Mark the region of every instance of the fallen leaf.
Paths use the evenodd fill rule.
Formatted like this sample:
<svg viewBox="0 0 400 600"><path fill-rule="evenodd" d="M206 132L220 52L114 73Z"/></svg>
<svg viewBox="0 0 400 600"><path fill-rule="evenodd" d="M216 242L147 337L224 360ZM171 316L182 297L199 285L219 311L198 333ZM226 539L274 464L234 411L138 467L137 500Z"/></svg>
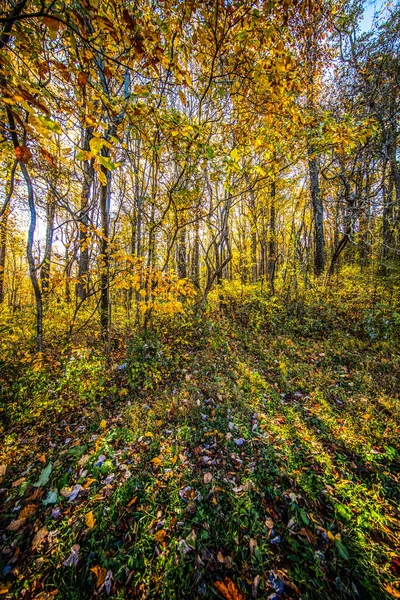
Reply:
<svg viewBox="0 0 400 600"><path fill-rule="evenodd" d="M96 518L94 516L93 511L91 511L87 513L85 517L85 522L87 526L87 527L92 528L94 527L96 522Z"/></svg>
<svg viewBox="0 0 400 600"><path fill-rule="evenodd" d="M50 592L44 592L46 591L40 592L36 597L35 595L34 600L50 600L54 598L58 593L59 590L57 589Z"/></svg>
<svg viewBox="0 0 400 600"><path fill-rule="evenodd" d="M225 561L225 558L222 553L221 551L218 551L217 555L217 559L222 565Z"/></svg>
<svg viewBox="0 0 400 600"><path fill-rule="evenodd" d="M28 504L21 510L20 515L19 513L20 518L26 518L32 514L37 510L37 506L34 504Z"/></svg>
<svg viewBox="0 0 400 600"><path fill-rule="evenodd" d="M213 477L212 473L208 472L206 472L203 478L204 484L208 484L212 481Z"/></svg>
<svg viewBox="0 0 400 600"><path fill-rule="evenodd" d="M83 489L83 488L80 484L76 484L75 486L68 488L62 488L60 493L67 498L69 502L73 502L79 495L79 494Z"/></svg>
<svg viewBox="0 0 400 600"><path fill-rule="evenodd" d="M83 489L86 489L92 485L92 483L96 482L97 480L94 478L88 478L84 484L83 487Z"/></svg>
<svg viewBox="0 0 400 600"><path fill-rule="evenodd" d="M48 531L46 527L43 527L37 531L32 541L32 550L36 549L38 547L48 534Z"/></svg>
<svg viewBox="0 0 400 600"><path fill-rule="evenodd" d="M107 422L104 418L100 423L100 428L105 429L107 425Z"/></svg>
<svg viewBox="0 0 400 600"><path fill-rule="evenodd" d="M111 570L108 570L106 574L105 580L103 586L108 596L111 592L113 578L113 574Z"/></svg>
<svg viewBox="0 0 400 600"><path fill-rule="evenodd" d="M226 600L244 600L246 599L245 595L241 592L233 581L226 577L223 582L221 581L215 581L214 586L219 592Z"/></svg>
<svg viewBox="0 0 400 600"><path fill-rule="evenodd" d="M7 465L5 464L1 464L0 467L0 477L3 477L5 474L7 469Z"/></svg>
<svg viewBox="0 0 400 600"><path fill-rule="evenodd" d="M400 591L390 584L386 584L385 587L386 591L394 598L399 599L400 597Z"/></svg>
<svg viewBox="0 0 400 600"><path fill-rule="evenodd" d="M163 543L165 540L167 534L165 530L164 529L160 529L154 536L154 538L157 543Z"/></svg>
<svg viewBox="0 0 400 600"><path fill-rule="evenodd" d="M14 482L13 481L12 487L17 487L21 484L26 480L26 477L23 477L19 479Z"/></svg>
<svg viewBox="0 0 400 600"><path fill-rule="evenodd" d="M249 542L249 544L250 554L253 555L254 553L254 551L257 546L257 541L255 539L251 538Z"/></svg>
<svg viewBox="0 0 400 600"><path fill-rule="evenodd" d="M96 578L96 582L95 586L96 588L100 588L104 583L107 574L107 570L99 565L97 565L90 569L93 574L94 574Z"/></svg>
<svg viewBox="0 0 400 600"><path fill-rule="evenodd" d="M7 530L10 531L17 531L25 524L26 520L26 518L20 518L18 519L13 521L8 525Z"/></svg>
<svg viewBox="0 0 400 600"><path fill-rule="evenodd" d="M51 504L55 504L57 501L58 495L57 490L50 490L47 495L45 499L43 500L43 504L46 505Z"/></svg>
<svg viewBox="0 0 400 600"><path fill-rule="evenodd" d="M11 582L6 582L8 583L0 583L0 595L8 594L9 589L11 586Z"/></svg>
<svg viewBox="0 0 400 600"><path fill-rule="evenodd" d="M47 484L48 480L49 480L52 469L52 463L49 463L41 472L38 481L37 481L32 485L35 487L41 487Z"/></svg>
<svg viewBox="0 0 400 600"><path fill-rule="evenodd" d="M72 546L70 555L62 564L65 566L76 566L78 562L79 558L80 544L76 544Z"/></svg>

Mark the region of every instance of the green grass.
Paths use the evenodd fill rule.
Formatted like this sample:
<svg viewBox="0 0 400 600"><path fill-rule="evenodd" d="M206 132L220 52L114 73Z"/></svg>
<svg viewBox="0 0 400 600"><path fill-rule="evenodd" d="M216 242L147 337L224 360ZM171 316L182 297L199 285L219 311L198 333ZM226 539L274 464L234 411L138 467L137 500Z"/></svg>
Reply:
<svg viewBox="0 0 400 600"><path fill-rule="evenodd" d="M399 352L388 340L372 341L335 328L324 334L300 335L298 331L282 328L281 333L255 329L220 315L205 334L205 343L177 348L173 370L164 380L144 390L129 391L125 379L101 382L100 400L95 401L96 392L87 391L88 373L74 372L73 394L58 393L40 412L40 423L28 399L11 429L3 432L2 461L8 468L3 480L1 519L5 598L33 598L57 590L56 598L87 599L108 593L97 584L111 571L109 598L222 598L214 583L229 578L244 597L267 598L276 591L275 574L280 598L325 599L338 598L375 599L392 597L397 585L393 564L398 532L399 400ZM41 488L32 485L49 461L53 466L49 481ZM32 507L27 519L15 532L7 529L27 505ZM62 489L78 484L84 488L73 503L61 494ZM74 544L80 545L77 566L63 566ZM58 490L55 505L42 504L49 490ZM42 542L32 550L34 533L46 527ZM84 518L93 511L95 525L89 528ZM51 511L58 507L60 513L54 518ZM12 487L22 476L26 480ZM106 459L97 467L100 456Z"/></svg>

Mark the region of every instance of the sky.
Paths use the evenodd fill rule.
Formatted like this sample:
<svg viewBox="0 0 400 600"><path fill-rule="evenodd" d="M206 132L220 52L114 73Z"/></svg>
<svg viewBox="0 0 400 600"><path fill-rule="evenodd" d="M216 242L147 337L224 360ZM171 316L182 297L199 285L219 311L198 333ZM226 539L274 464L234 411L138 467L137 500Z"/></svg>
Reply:
<svg viewBox="0 0 400 600"><path fill-rule="evenodd" d="M379 12L384 5L386 0L366 0L364 4L364 15L362 20L360 24L361 30L363 32L369 32L372 26L373 21L375 14Z"/></svg>

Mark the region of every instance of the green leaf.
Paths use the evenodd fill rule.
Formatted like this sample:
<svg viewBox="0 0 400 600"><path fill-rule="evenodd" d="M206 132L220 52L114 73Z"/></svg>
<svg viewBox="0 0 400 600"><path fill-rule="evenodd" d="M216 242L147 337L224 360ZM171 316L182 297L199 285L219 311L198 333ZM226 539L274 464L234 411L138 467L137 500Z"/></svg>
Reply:
<svg viewBox="0 0 400 600"><path fill-rule="evenodd" d="M73 456L78 457L82 456L87 447L88 446L83 445L81 446L74 446L69 449L69 454Z"/></svg>
<svg viewBox="0 0 400 600"><path fill-rule="evenodd" d="M107 169L111 171L118 167L117 166L117 165L111 161L112 160L108 157L102 156L103 155L98 155L97 158L98 162Z"/></svg>
<svg viewBox="0 0 400 600"><path fill-rule="evenodd" d="M300 509L299 512L301 519L306 526L308 526L310 522L308 517L306 513L303 509Z"/></svg>
<svg viewBox="0 0 400 600"><path fill-rule="evenodd" d="M40 122L48 129L53 132L59 134L63 133L62 132L60 125L55 121L43 115L38 115L37 117Z"/></svg>
<svg viewBox="0 0 400 600"><path fill-rule="evenodd" d="M349 554L347 548L343 545L341 541L337 539L335 539L335 544L338 550L340 556L345 560L349 560Z"/></svg>
<svg viewBox="0 0 400 600"><path fill-rule="evenodd" d="M57 501L58 495L57 490L50 490L47 495L45 499L43 500L43 504L46 505L51 504L55 504Z"/></svg>
<svg viewBox="0 0 400 600"><path fill-rule="evenodd" d="M52 470L52 463L49 463L41 472L38 481L33 484L34 487L41 487L47 484L48 481Z"/></svg>

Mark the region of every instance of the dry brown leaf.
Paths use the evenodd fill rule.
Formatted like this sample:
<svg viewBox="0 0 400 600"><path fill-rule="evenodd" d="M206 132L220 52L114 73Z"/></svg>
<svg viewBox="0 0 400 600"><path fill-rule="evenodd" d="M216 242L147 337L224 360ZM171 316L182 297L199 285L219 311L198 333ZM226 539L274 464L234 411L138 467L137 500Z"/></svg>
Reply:
<svg viewBox="0 0 400 600"><path fill-rule="evenodd" d="M215 581L214 586L225 599L226 600L246 600L245 595L241 592L233 581L226 577L223 582L221 581Z"/></svg>
<svg viewBox="0 0 400 600"><path fill-rule="evenodd" d="M48 531L46 527L43 527L37 531L32 541L32 550L33 550L38 547L48 534Z"/></svg>
<svg viewBox="0 0 400 600"><path fill-rule="evenodd" d="M12 487L17 487L21 484L26 480L26 477L23 477L19 479L14 482L13 481Z"/></svg>
<svg viewBox="0 0 400 600"><path fill-rule="evenodd" d="M36 596L35 596L34 600L50 600L54 598L58 593L58 589L57 589L50 592L44 592L46 591L41 592Z"/></svg>
<svg viewBox="0 0 400 600"><path fill-rule="evenodd" d="M10 531L17 531L25 524L26 520L26 518L20 518L18 519L13 521L8 525L7 530Z"/></svg>
<svg viewBox="0 0 400 600"><path fill-rule="evenodd" d="M213 477L212 473L208 472L207 471L204 475L203 480L205 484L209 484L212 481Z"/></svg>
<svg viewBox="0 0 400 600"><path fill-rule="evenodd" d="M254 553L254 551L257 546L257 541L255 539L251 538L249 542L249 544L250 554L253 555Z"/></svg>

